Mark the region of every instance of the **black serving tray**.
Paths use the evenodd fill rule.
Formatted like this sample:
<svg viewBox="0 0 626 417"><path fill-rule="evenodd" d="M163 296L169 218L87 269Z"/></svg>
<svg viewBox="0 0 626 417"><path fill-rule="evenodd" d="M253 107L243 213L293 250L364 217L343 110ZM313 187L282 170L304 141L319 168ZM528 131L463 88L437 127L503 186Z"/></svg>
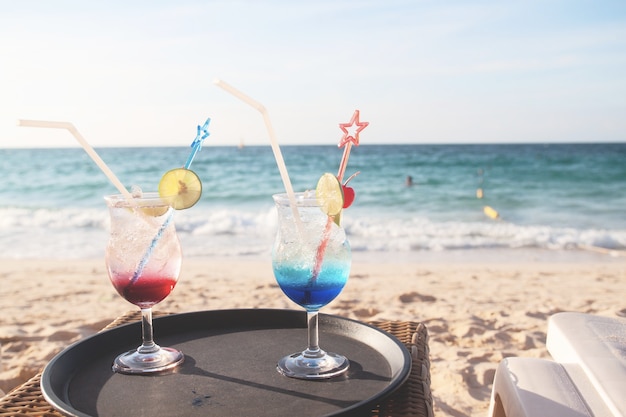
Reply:
<svg viewBox="0 0 626 417"><path fill-rule="evenodd" d="M411 357L404 345L392 335L361 322L325 314L319 314L320 344L323 349L343 354L349 358L351 365L347 375L322 381L303 381L282 376L276 370L276 362L280 357L305 349L307 340L305 312L293 310L246 309L205 311L164 316L154 319L155 341L162 346L176 347L185 353L185 361L175 372L146 376L116 374L111 369L112 361L120 353L140 345L140 322L125 325L99 333L76 343L54 357L45 368L41 380L41 390L47 401L58 410L70 416L290 416L328 416L363 415L405 382L411 371Z"/></svg>

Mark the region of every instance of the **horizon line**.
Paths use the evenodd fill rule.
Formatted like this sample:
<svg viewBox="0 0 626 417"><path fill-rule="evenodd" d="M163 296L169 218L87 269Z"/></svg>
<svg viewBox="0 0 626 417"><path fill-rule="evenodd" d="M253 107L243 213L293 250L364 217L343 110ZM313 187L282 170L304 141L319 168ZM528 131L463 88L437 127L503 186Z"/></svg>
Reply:
<svg viewBox="0 0 626 417"><path fill-rule="evenodd" d="M374 142L376 143L363 143L358 146L447 146L476 146L493 145L497 146L516 145L592 145L615 144L626 144L626 139L622 140L584 141L519 141L497 142L439 142L435 141L415 142L410 143L406 142L386 143ZM186 145L182 145L166 144L149 146L136 144L126 145L117 144L119 145L93 145L94 148L105 149L167 148L186 148L190 146ZM0 149L13 149L17 150L38 149L82 149L78 146L74 145L48 146L5 146L2 144ZM270 144L253 143L242 146L238 144L226 144L212 143L203 145L203 147L225 148L270 147ZM284 143L279 146L300 147L325 147L330 144L301 143Z"/></svg>

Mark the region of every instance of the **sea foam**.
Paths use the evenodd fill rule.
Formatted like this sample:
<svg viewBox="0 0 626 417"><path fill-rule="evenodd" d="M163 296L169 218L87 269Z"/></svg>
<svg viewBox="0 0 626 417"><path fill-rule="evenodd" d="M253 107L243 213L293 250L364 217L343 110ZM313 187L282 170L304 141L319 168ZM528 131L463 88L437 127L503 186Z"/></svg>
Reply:
<svg viewBox="0 0 626 417"><path fill-rule="evenodd" d="M353 252L401 252L482 249L509 249L526 248L552 250L566 250L584 247L596 247L613 250L626 250L626 230L582 229L536 225L522 225L486 219L481 221L434 221L421 216L400 218L379 216L351 216L348 211L344 216L344 224ZM108 233L108 212L104 209L35 209L0 209L0 252L4 258L81 258L102 256ZM175 213L175 223L186 256L194 257L210 255L231 256L267 254L271 249L276 229L276 216L274 208L256 210L242 210L222 208L213 210L206 208Z"/></svg>

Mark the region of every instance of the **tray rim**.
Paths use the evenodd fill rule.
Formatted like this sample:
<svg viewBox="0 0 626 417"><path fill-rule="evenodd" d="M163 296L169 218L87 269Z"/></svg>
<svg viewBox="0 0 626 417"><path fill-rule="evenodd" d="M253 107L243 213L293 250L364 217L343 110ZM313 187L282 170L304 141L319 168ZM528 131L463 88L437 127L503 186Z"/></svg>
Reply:
<svg viewBox="0 0 626 417"><path fill-rule="evenodd" d="M387 343L391 342L398 350L402 357L397 359L400 363L395 373L394 367L387 356L377 348L369 346L384 357L391 369L392 373L391 379L386 387L374 395L340 410L325 415L323 417L348 415L367 406L374 406L389 396L401 387L406 382L410 375L412 367L412 357L407 347L394 335L371 324L357 320L333 314L319 313L320 327L324 324L334 324L336 328L345 325L364 329L371 332L380 334ZM75 342L64 349L52 358L44 368L41 376L40 387L43 397L55 409L65 415L73 417L94 417L74 408L70 402L63 399L58 389L54 388L52 380L56 366L75 350L80 349L101 338L106 337L111 333L119 333L130 330L131 327L141 327L140 320L104 330ZM240 309L226 309L202 310L161 315L153 319L154 323L164 322L169 320L176 321L214 315L253 315L302 316L302 320L292 327L278 326L272 326L273 323L265 323L258 328L267 329L298 328L306 329L306 310L259 308L244 308ZM205 329L221 328L226 329L235 327L207 325L195 327L194 331ZM67 392L71 377L63 383L64 397L68 397ZM182 331L172 331L167 334L185 333ZM77 366L66 375L74 374ZM239 322L246 328L245 322ZM196 320L195 322L209 322Z"/></svg>

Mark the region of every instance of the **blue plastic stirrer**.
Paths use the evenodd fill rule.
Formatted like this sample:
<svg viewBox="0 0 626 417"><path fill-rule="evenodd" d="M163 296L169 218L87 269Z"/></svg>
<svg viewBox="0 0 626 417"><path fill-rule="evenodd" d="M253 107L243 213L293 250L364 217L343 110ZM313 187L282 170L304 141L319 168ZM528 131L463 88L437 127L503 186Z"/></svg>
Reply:
<svg viewBox="0 0 626 417"><path fill-rule="evenodd" d="M207 117L207 119L203 126L197 126L197 134L194 140L191 145L192 150L184 166L185 169L189 169L194 158L196 154L201 148L204 141L210 134L208 131L208 126L211 119Z"/></svg>
<svg viewBox="0 0 626 417"><path fill-rule="evenodd" d="M133 285L141 275L153 251L161 237L165 229L166 229L173 218L173 210L170 206L168 210L168 215L166 219L151 242L146 252L139 263L135 272L127 288ZM197 153L201 149L203 141L209 136L208 127L211 119L207 118L206 122L202 126L198 125L197 128L197 134L191 145L192 150L184 166L185 169L189 169L194 158Z"/></svg>

